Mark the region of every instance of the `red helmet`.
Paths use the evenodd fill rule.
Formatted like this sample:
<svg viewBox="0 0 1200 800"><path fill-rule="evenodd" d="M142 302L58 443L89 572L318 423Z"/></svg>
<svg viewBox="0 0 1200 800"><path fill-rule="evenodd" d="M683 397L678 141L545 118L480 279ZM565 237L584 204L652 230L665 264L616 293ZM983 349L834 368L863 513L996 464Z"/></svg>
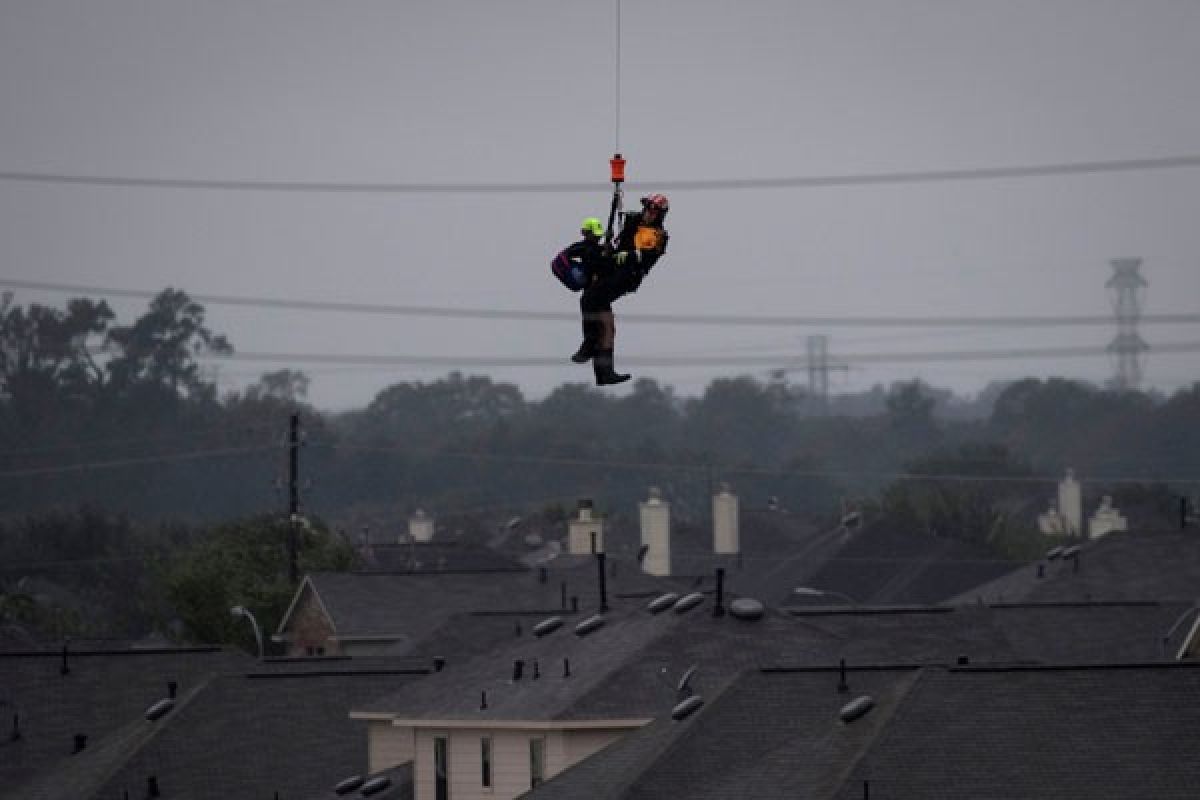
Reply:
<svg viewBox="0 0 1200 800"><path fill-rule="evenodd" d="M642 198L641 202L645 208L654 208L664 213L669 210L669 202L667 197L663 194L655 193Z"/></svg>

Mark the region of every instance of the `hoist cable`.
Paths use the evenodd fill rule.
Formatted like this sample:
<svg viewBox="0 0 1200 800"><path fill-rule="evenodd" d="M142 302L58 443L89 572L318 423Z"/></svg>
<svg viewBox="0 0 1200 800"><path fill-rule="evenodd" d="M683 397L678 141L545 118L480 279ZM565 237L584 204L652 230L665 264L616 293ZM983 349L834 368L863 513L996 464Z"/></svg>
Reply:
<svg viewBox="0 0 1200 800"><path fill-rule="evenodd" d="M615 49L615 144L614 153L621 153L620 139L621 109L621 0L615 0L616 4Z"/></svg>

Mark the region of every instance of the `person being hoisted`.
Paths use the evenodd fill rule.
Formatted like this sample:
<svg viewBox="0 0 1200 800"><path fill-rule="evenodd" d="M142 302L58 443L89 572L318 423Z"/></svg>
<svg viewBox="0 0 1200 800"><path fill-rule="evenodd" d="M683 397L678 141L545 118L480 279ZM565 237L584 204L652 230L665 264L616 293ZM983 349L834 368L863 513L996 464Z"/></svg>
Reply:
<svg viewBox="0 0 1200 800"><path fill-rule="evenodd" d="M611 257L598 262L598 267L584 288L580 303L584 339L579 349L571 358L578 364L592 360L596 385L610 385L630 380L630 375L616 372L614 362L616 326L611 304L623 295L636 291L646 276L665 252L669 236L663 224L669 208L669 201L665 195L656 193L641 198L642 211L624 213L620 231L615 240Z"/></svg>

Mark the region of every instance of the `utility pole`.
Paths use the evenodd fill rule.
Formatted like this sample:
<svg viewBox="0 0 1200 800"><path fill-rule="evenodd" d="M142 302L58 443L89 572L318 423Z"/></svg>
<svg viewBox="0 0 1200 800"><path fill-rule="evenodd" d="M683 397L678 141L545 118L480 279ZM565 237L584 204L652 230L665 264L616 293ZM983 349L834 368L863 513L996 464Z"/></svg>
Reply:
<svg viewBox="0 0 1200 800"><path fill-rule="evenodd" d="M297 524L299 512L299 448L300 444L299 425L299 413L293 412L290 416L288 446L288 496L288 545L289 579L293 586L298 582L298 557Z"/></svg>

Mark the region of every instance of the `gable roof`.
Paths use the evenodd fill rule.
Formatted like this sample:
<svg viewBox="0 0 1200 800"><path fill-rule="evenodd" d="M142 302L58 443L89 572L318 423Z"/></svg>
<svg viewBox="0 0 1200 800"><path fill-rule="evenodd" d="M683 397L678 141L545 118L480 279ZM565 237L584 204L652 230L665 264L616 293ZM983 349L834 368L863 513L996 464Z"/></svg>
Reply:
<svg viewBox="0 0 1200 800"><path fill-rule="evenodd" d="M749 670L683 722L663 717L567 770L523 797L539 800L628 800L683 796L696 800L736 797L858 800L869 782L873 796L935 798L1126 798L1130 797L1183 798L1193 796L1200 769L1190 750L1200 719L1200 666L1163 665L1101 666L1094 667L861 669L848 671L849 692L837 693L836 675L828 670ZM864 694L872 697L875 706L864 716L847 724L838 714L847 702Z"/></svg>
<svg viewBox="0 0 1200 800"><path fill-rule="evenodd" d="M957 595L949 602L962 603L981 601L992 603L1019 602L1151 601L1192 603L1200 593L1200 537L1193 531L1137 532L1115 532L1099 539L1081 542L1077 558L1043 559L1009 572L1003 576Z"/></svg>
<svg viewBox="0 0 1200 800"><path fill-rule="evenodd" d="M0 652L0 705L6 733L0 740L0 787L13 787L72 752L75 734L88 736L89 748L133 719L140 719L145 710L168 695L168 682L175 682L181 695L204 683L211 674L247 667L252 661L239 651L211 648L69 651L67 659L68 674L62 674L62 651ZM14 741L9 734L14 717L18 718L20 737Z"/></svg>
<svg viewBox="0 0 1200 800"><path fill-rule="evenodd" d="M143 797L148 780L153 776L164 799L219 800L232 797L308 796L361 771L367 746L364 725L348 718L349 709L355 704L425 674L401 669L339 672L258 672L214 677L182 697L174 709L155 723L136 717L78 755L65 759L23 788L19 796L33 800L102 800L129 792L130 797Z"/></svg>

